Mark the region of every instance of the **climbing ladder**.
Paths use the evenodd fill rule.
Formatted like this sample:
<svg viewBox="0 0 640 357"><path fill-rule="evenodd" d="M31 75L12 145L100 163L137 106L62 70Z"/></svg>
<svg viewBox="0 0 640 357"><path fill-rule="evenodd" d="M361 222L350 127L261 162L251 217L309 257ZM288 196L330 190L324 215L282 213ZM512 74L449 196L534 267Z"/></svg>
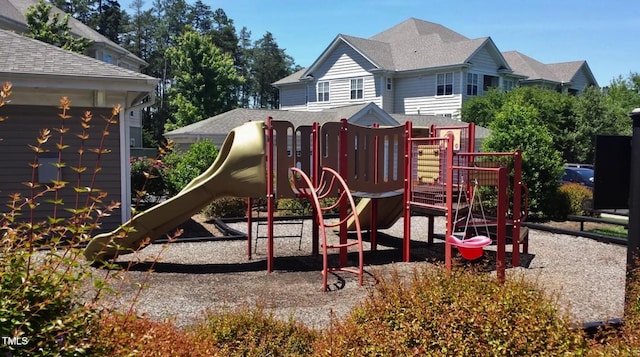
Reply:
<svg viewBox="0 0 640 357"><path fill-rule="evenodd" d="M354 200L346 183L336 171L328 167L322 168L318 186L314 187L310 178L301 170L295 167L290 168L291 175L290 180L293 190L299 197L309 199L314 209L314 218L319 225L320 239L320 245L323 257L323 291L327 291L328 273L337 271L357 274L359 284L363 286L363 245L360 224ZM358 268L350 268L342 264L342 258L339 265L330 267L328 259L329 250L339 249L341 254L346 253L346 249L353 246L357 247L358 257ZM327 238L326 229L344 225L350 219L355 221L357 239L348 240L341 237L338 243L329 243ZM348 214L334 222L329 222L324 219L323 213L344 205L348 205ZM323 207L321 200L328 197L333 197L336 190L339 195L337 201L330 205Z"/></svg>

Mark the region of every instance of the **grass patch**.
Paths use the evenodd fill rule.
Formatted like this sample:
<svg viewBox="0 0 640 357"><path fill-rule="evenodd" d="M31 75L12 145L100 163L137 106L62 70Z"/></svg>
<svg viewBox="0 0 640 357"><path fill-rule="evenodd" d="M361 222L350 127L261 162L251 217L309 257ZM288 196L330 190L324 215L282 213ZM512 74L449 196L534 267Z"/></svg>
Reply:
<svg viewBox="0 0 640 357"><path fill-rule="evenodd" d="M628 230L623 227L619 226L615 226L611 225L612 226L605 226L587 230L587 232L600 234L612 237L627 239L628 235Z"/></svg>

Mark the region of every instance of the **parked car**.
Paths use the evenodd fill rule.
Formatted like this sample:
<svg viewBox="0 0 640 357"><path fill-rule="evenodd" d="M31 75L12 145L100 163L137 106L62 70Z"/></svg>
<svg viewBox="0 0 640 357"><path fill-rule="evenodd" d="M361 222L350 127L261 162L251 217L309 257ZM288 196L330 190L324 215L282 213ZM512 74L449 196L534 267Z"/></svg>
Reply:
<svg viewBox="0 0 640 357"><path fill-rule="evenodd" d="M593 190L594 180L594 171L592 168L582 167L571 167L565 167L563 175L561 179L561 184L568 183L578 183L583 185Z"/></svg>

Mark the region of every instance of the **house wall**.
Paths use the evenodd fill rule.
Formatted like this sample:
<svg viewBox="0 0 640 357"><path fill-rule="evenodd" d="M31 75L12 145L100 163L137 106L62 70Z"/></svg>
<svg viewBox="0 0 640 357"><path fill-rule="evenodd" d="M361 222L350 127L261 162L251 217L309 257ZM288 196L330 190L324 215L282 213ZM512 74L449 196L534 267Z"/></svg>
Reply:
<svg viewBox="0 0 640 357"><path fill-rule="evenodd" d="M280 87L279 91L280 99L280 109L295 110L307 110L307 84L300 84L298 85L292 85Z"/></svg>
<svg viewBox="0 0 640 357"><path fill-rule="evenodd" d="M342 43L323 61L313 75L316 80L313 85L308 87L308 110L313 111L318 111L329 108L355 104L373 102L380 106L381 102L376 89L376 79L366 70L373 67L371 63L346 44ZM350 100L350 79L363 78L363 99ZM317 82L329 81L329 102L317 102ZM283 106L282 109L290 109Z"/></svg>
<svg viewBox="0 0 640 357"><path fill-rule="evenodd" d="M58 116L60 110L54 107L19 105L12 103L0 109L0 113L6 120L0 123L0 148L4 155L0 155L0 196L7 202L9 194L20 193L23 198L31 197L32 193L22 182L31 181L32 169L28 164L35 160L35 152L27 145L37 145L37 138L42 129L50 129L52 137L42 146L50 152L41 154L39 160L57 160L56 144L60 141L60 134L53 129L61 127L61 120ZM82 142L75 135L82 132L80 117L87 111L92 111L93 119L87 131L89 136L84 145L85 149L81 166L89 168L80 176L80 187L89 186L97 163L97 154L90 149L98 148L106 122L102 118L111 116L111 110L86 107L73 107L68 113L72 117L63 123L69 130L63 137L63 144L70 146L62 152L62 161L67 164L61 171L63 181L69 181L68 186L59 192L65 206L58 209L58 216L68 216L66 209L75 208L76 195L73 187L78 186L78 174L72 170L70 166L79 166L79 157L78 150ZM119 133L116 123L104 138L104 147L111 151L107 154L102 155L98 165L101 169L96 176L94 187L101 189L109 195L102 202L121 202L121 180ZM38 200L42 204L35 209L36 222L53 215L53 206L44 201L48 198L53 198L52 193ZM103 230L112 229L119 226L121 215L118 210L109 217L101 219ZM50 165L43 165L40 173L44 174L46 170L56 172L56 168ZM80 205L85 206L86 194L80 194ZM29 215L25 206L21 218L27 219ZM8 212L8 208L3 204L0 212ZM40 180L38 174L36 168L36 180ZM40 191L42 187L35 190Z"/></svg>
<svg viewBox="0 0 640 357"><path fill-rule="evenodd" d="M586 75L584 70L581 70L577 72L577 73L572 79L572 84L570 88L576 90L580 93L590 84L589 80Z"/></svg>
<svg viewBox="0 0 640 357"><path fill-rule="evenodd" d="M462 101L461 88L462 88L461 81L463 72L455 70L453 80L453 95L436 96L436 84L437 74L432 74L412 77L398 78L394 79L395 94L394 107L394 113L405 114L420 114L427 115L452 114L460 110Z"/></svg>

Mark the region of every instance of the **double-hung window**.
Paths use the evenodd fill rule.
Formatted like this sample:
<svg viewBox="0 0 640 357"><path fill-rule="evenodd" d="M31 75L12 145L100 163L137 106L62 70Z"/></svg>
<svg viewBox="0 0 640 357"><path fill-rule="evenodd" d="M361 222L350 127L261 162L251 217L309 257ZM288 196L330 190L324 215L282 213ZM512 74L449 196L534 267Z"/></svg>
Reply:
<svg viewBox="0 0 640 357"><path fill-rule="evenodd" d="M437 74L437 91L436 96L450 95L454 94L453 93L453 72Z"/></svg>
<svg viewBox="0 0 640 357"><path fill-rule="evenodd" d="M324 81L322 82L318 82L317 85L317 101L320 102L328 102L329 100L329 83L328 81Z"/></svg>
<svg viewBox="0 0 640 357"><path fill-rule="evenodd" d="M363 97L363 81L362 77L357 79L351 79L350 84L350 98L351 100L362 99Z"/></svg>
<svg viewBox="0 0 640 357"><path fill-rule="evenodd" d="M472 96L477 96L478 94L478 74L472 73L467 73L467 95Z"/></svg>

